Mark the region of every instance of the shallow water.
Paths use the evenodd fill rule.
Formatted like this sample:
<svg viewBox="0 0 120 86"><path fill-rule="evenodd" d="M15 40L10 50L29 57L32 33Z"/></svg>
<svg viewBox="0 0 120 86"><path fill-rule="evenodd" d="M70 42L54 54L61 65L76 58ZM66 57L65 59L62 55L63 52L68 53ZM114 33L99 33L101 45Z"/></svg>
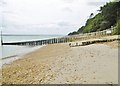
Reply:
<svg viewBox="0 0 120 86"><path fill-rule="evenodd" d="M60 35L32 35L34 36L30 35L4 35L3 37L2 35L3 42L15 42L26 41L39 40L52 38L61 37ZM27 51L28 53L28 51L33 49L34 47L23 46L9 45L3 45L5 46L0 46L0 50L1 54L0 52L0 58L3 58L10 57L18 55Z"/></svg>
<svg viewBox="0 0 120 86"><path fill-rule="evenodd" d="M37 49L43 47L41 46L34 47L24 46L10 45L4 45L2 46L0 41L0 60L1 62L0 63L5 64L7 64L13 61L18 59L23 55L33 51ZM2 36L2 38L4 43L9 42L17 42L26 41L30 41L35 40L33 41L37 40L50 39L50 38L63 37L60 35L32 35L34 36L30 35L6 35ZM1 41L1 37L0 35L0 39Z"/></svg>

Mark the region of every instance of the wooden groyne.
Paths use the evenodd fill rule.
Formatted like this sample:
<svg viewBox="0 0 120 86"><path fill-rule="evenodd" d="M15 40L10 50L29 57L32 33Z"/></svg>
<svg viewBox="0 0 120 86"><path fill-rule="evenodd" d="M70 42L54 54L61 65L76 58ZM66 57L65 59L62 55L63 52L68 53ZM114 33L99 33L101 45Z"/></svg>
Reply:
<svg viewBox="0 0 120 86"><path fill-rule="evenodd" d="M120 41L120 39L119 38L116 38L112 39L101 39L89 41L82 42L82 45L80 46L84 46L97 43L98 43L111 42L116 41Z"/></svg>
<svg viewBox="0 0 120 86"><path fill-rule="evenodd" d="M86 40L86 41L82 41L82 42L73 42L73 43L69 43L69 45L70 47L77 47L77 46L86 46L86 45L97 44L97 43L113 42L113 41L120 41L120 38L112 38L112 39L93 39L93 40ZM118 45L120 45L118 44ZM119 42L118 42L119 43Z"/></svg>
<svg viewBox="0 0 120 86"><path fill-rule="evenodd" d="M18 42L14 42L6 43L2 43L2 45L14 45L27 46L36 46L49 44L62 43L70 42L71 38L54 38L52 39L40 40L32 41Z"/></svg>
<svg viewBox="0 0 120 86"><path fill-rule="evenodd" d="M96 32L81 34L71 36L67 36L59 38L55 38L43 40L28 41L22 42L18 42L4 43L2 40L1 43L3 45L13 45L28 46L33 46L44 45L49 44L62 43L71 42L77 40L84 40L92 38L96 38L95 37L97 38L105 36L112 35L112 33L114 30L114 28L112 28L105 30ZM90 42L86 42L84 43L83 41L83 45L86 45L96 43L96 41L91 42L89 43ZM102 40L105 41L107 40Z"/></svg>

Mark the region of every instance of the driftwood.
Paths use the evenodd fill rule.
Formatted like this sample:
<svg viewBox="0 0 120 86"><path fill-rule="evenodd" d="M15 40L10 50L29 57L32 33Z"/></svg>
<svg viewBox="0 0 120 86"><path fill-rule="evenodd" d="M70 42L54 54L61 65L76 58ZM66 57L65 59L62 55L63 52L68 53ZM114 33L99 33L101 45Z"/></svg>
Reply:
<svg viewBox="0 0 120 86"><path fill-rule="evenodd" d="M116 38L118 39L104 39L98 40L88 41L82 42L82 46L93 44L97 43L110 42L120 40L120 39Z"/></svg>
<svg viewBox="0 0 120 86"><path fill-rule="evenodd" d="M114 38L116 39L100 39L96 40L86 41L82 42L82 44L80 44L76 42L75 44L69 43L70 48L71 47L84 46L97 43L102 43L106 42L119 41L120 39L118 38Z"/></svg>

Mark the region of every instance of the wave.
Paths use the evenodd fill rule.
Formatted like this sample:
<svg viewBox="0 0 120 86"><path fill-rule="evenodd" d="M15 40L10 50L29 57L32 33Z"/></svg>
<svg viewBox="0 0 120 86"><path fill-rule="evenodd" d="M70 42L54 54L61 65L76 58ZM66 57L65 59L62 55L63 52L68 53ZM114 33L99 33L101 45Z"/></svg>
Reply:
<svg viewBox="0 0 120 86"><path fill-rule="evenodd" d="M8 56L1 59L4 60L10 58L17 57L19 55L11 55L13 56Z"/></svg>

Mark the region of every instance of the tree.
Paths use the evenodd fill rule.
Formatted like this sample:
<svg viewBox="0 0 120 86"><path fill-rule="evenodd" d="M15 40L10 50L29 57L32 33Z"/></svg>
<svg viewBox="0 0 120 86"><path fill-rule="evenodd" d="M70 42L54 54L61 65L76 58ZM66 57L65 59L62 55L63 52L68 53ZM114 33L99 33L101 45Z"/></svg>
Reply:
<svg viewBox="0 0 120 86"><path fill-rule="evenodd" d="M67 34L69 35L73 35L80 34L78 32L74 31L74 32Z"/></svg>
<svg viewBox="0 0 120 86"><path fill-rule="evenodd" d="M92 12L89 17L90 18L92 18L94 15Z"/></svg>
<svg viewBox="0 0 120 86"><path fill-rule="evenodd" d="M85 26L82 26L82 27L77 30L79 31L75 31L72 33L71 34L85 33L98 31L108 29L112 26L114 26L114 28L117 24L118 22L118 26L119 28L115 28L117 29L115 30L116 32L114 33L119 34L120 34L120 30L119 24L120 26L120 0L119 1L119 2L113 2L105 3L107 4L101 7L100 8L99 13L93 17L94 14L92 13L91 12L90 17L86 22Z"/></svg>

